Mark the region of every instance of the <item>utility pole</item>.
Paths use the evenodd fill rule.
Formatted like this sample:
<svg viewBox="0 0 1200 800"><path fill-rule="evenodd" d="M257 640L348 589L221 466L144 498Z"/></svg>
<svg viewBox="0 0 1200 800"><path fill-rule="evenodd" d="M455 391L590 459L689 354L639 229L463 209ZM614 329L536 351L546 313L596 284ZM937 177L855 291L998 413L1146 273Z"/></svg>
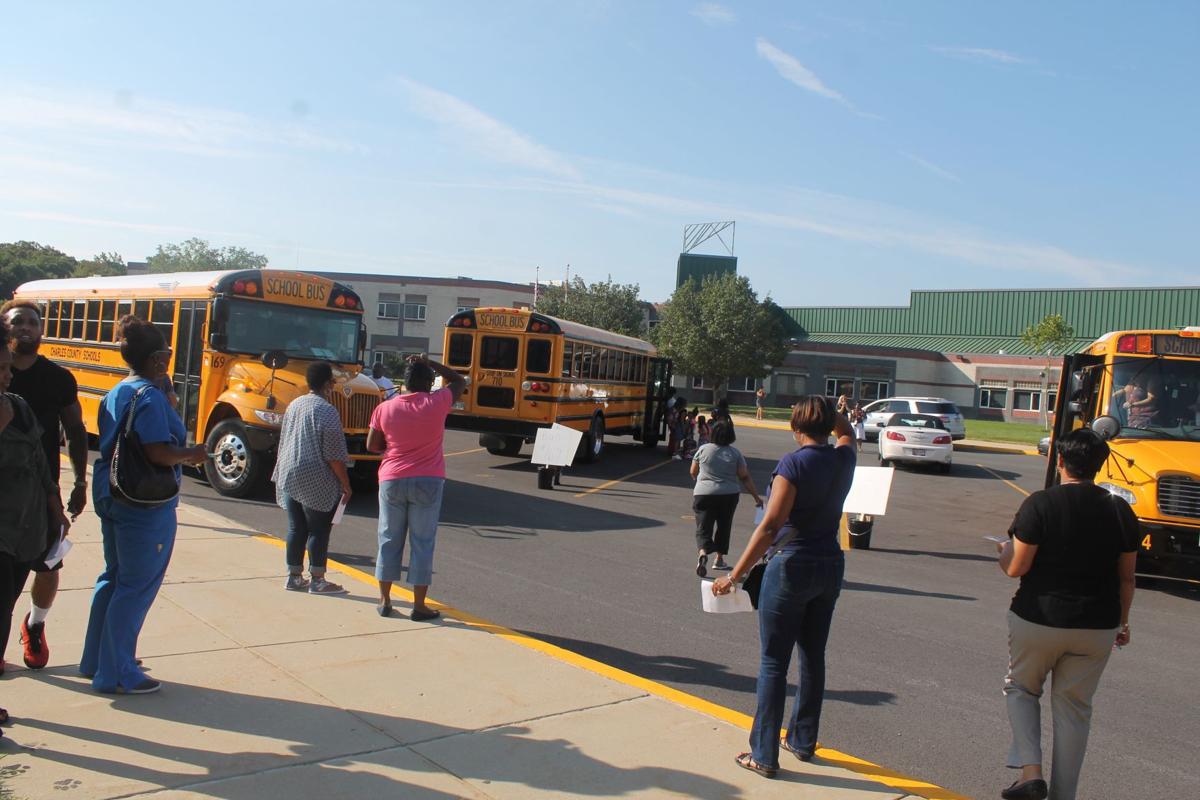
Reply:
<svg viewBox="0 0 1200 800"><path fill-rule="evenodd" d="M540 265L535 266L535 282L534 287L533 310L536 311L539 297L540 283Z"/></svg>

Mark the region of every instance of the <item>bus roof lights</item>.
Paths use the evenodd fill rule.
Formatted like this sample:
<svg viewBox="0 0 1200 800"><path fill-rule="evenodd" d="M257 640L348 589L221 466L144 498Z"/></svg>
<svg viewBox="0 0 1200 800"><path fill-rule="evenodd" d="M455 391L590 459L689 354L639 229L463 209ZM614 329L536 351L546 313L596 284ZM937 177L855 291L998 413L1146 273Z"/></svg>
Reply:
<svg viewBox="0 0 1200 800"><path fill-rule="evenodd" d="M246 287L246 282L243 280L236 280L233 285L233 289L234 293L239 294L244 294Z"/></svg>
<svg viewBox="0 0 1200 800"><path fill-rule="evenodd" d="M333 302L335 306L340 308L345 307L346 303L346 296L339 294L334 298Z"/></svg>
<svg viewBox="0 0 1200 800"><path fill-rule="evenodd" d="M1131 334L1120 337L1117 344L1117 351L1123 353L1129 353L1136 352L1136 336Z"/></svg>
<svg viewBox="0 0 1200 800"><path fill-rule="evenodd" d="M246 294L251 295L257 295L259 290L258 282L250 280L245 283L245 290Z"/></svg>

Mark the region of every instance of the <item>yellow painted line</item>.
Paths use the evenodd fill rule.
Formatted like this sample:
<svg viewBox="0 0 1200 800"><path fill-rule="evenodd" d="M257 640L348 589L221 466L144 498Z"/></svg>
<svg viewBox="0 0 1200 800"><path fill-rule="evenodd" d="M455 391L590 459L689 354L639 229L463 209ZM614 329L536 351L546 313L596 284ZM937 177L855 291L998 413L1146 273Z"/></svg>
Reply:
<svg viewBox="0 0 1200 800"><path fill-rule="evenodd" d="M999 474L993 470L981 464L976 464L976 466L984 470L992 475L1018 492L1028 497L1031 493L1018 485L1004 478Z"/></svg>
<svg viewBox="0 0 1200 800"><path fill-rule="evenodd" d="M584 497L607 489L626 481L659 468L673 462L672 458L658 463L616 479L608 481L585 491L572 495L576 498Z"/></svg>
<svg viewBox="0 0 1200 800"><path fill-rule="evenodd" d="M752 728L753 718L748 715L551 644L434 600L427 597L427 604L441 611L443 615L521 646L676 704L721 720L747 731ZM913 778L874 763L819 745L815 754L825 762L894 788L931 800L972 800L967 797L930 783ZM378 584L373 575L329 558L328 567L376 588ZM393 583L392 595L411 603L414 599L412 592ZM283 549L287 546L282 540L262 533L253 537Z"/></svg>
<svg viewBox="0 0 1200 800"><path fill-rule="evenodd" d="M471 449L449 453L444 454L444 457L449 457L468 454L482 452L487 448L479 447L477 448Z"/></svg>

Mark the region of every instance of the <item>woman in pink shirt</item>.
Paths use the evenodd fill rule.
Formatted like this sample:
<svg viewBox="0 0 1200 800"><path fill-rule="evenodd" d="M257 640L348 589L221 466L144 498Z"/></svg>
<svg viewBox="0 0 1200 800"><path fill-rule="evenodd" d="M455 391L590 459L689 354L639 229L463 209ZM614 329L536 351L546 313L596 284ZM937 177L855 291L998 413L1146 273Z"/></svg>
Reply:
<svg viewBox="0 0 1200 800"><path fill-rule="evenodd" d="M416 621L432 620L440 614L426 605L426 596L433 572L433 554L445 476L443 444L446 417L465 389L465 378L451 369L420 355L408 358L403 384L404 393L378 405L372 415L367 440L367 450L384 454L379 471L379 546L376 569L380 590L379 614L388 617L392 611L390 594L392 583L401 579L403 552L406 540L411 535L408 583L413 586L414 602L411 618ZM435 373L443 378L443 388L432 391Z"/></svg>

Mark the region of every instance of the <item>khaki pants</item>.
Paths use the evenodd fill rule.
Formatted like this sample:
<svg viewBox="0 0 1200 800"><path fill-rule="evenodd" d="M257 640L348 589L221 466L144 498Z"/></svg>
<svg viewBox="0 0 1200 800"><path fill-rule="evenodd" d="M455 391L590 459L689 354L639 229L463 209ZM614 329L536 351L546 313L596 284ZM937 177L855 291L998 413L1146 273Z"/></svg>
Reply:
<svg viewBox="0 0 1200 800"><path fill-rule="evenodd" d="M1013 738L1007 766L1015 768L1033 764L1042 764L1040 702L1046 677L1052 675L1051 702L1053 725L1053 748L1049 800L1074 800L1088 739L1093 696L1112 650L1117 629L1074 629L1043 626L1026 621L1010 611L1008 615L1010 663L1004 689Z"/></svg>

